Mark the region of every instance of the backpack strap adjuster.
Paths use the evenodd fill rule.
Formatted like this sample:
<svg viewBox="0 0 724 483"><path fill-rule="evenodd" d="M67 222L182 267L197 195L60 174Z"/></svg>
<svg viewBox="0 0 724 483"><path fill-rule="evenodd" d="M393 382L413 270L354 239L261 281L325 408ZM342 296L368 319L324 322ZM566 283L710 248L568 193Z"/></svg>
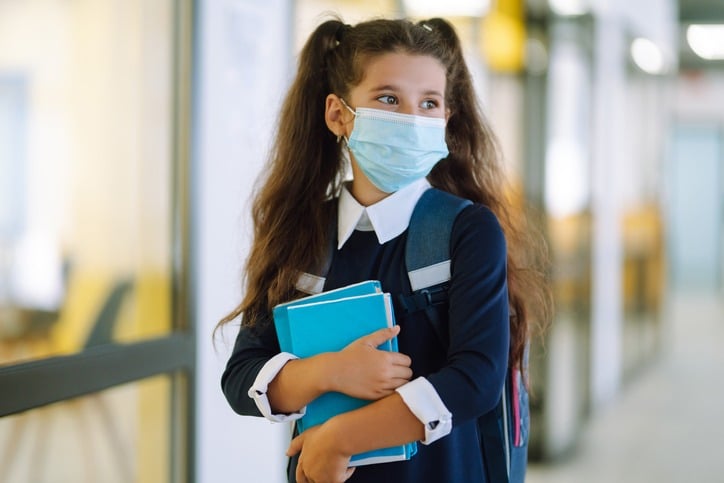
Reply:
<svg viewBox="0 0 724 483"><path fill-rule="evenodd" d="M406 315L427 309L432 306L447 302L448 298L447 293L448 284L444 284L436 287L425 288L410 295L399 294L396 298L398 306L402 311Z"/></svg>

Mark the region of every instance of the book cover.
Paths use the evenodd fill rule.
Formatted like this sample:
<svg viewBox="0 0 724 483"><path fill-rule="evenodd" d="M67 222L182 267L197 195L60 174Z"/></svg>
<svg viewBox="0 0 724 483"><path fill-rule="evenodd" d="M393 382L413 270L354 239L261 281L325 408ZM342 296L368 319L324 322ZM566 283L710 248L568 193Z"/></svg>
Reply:
<svg viewBox="0 0 724 483"><path fill-rule="evenodd" d="M388 293L374 293L331 300L319 301L288 307L287 312L288 324L292 353L300 357L307 357L324 352L340 351L355 340L380 329L392 327L395 323L390 297ZM381 350L397 351L397 338L392 338L379 347Z"/></svg>
<svg viewBox="0 0 724 483"><path fill-rule="evenodd" d="M360 295L373 294L382 292L380 282L375 280L366 281L313 295L298 299L285 303L277 305L273 310L273 317L278 340L280 345L281 351L293 353L291 345L287 315L287 309L293 306Z"/></svg>

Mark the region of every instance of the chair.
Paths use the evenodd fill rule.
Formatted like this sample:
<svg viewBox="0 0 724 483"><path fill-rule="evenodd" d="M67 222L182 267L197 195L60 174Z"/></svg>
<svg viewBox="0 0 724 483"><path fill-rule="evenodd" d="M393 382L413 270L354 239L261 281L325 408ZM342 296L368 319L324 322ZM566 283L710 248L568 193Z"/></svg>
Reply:
<svg viewBox="0 0 724 483"><path fill-rule="evenodd" d="M51 429L52 418L50 413L55 407L48 407L17 416L11 428L6 447L0 460L0 482L8 481L17 452L26 433L25 429L30 419L37 419L38 430L31 454L32 463L28 476L28 481L41 481L41 471L46 467L43 463L46 458L48 433ZM116 425L111 411L101 393L94 393L78 399L66 401L64 406L70 405L80 420L78 427L87 427L85 407L93 408L99 415L109 439L123 481L133 481L132 467L128 463L128 445L124 443L122 436ZM115 282L98 312L82 348L84 350L96 346L114 343L113 335L124 301L133 287L133 282L127 278ZM89 474L88 481L98 481L93 474ZM88 464L92 464L93 457L83 458Z"/></svg>
<svg viewBox="0 0 724 483"><path fill-rule="evenodd" d="M124 299L132 287L132 280L125 279L117 282L109 294L106 300L99 311L95 321L84 345L84 349L95 346L112 343L113 341L113 333Z"/></svg>

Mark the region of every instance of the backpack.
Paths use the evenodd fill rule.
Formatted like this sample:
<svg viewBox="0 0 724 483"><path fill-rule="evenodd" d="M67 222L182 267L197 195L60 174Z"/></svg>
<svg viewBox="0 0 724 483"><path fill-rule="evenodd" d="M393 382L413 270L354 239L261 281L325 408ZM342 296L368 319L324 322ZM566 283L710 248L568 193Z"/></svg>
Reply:
<svg viewBox="0 0 724 483"><path fill-rule="evenodd" d="M405 264L412 292L408 294L397 294L395 305L406 315L419 311L424 311L441 343L446 340L447 327L444 315L448 301L447 289L451 277L450 240L453 224L458 214L473 202L431 187L424 193L414 208L408 229L405 251ZM519 370L508 368L500 400L495 408L478 418L478 429L488 483L524 483L527 462L528 435L530 422L528 394ZM318 292L322 290L324 278L330 267L334 246L333 242L329 243L327 259L318 276L303 274L314 279L316 287L311 291Z"/></svg>
<svg viewBox="0 0 724 483"><path fill-rule="evenodd" d="M405 262L412 293L399 295L396 300L406 315L423 309L441 341L446 340L446 322L442 314L447 305L447 290L450 279L450 239L453 225L458 214L473 202L433 188L424 193L415 207L410 221L405 251ZM528 435L530 427L529 408L529 397L519 369L508 368L500 400L494 409L478 418L479 435L489 483L524 483L527 464Z"/></svg>

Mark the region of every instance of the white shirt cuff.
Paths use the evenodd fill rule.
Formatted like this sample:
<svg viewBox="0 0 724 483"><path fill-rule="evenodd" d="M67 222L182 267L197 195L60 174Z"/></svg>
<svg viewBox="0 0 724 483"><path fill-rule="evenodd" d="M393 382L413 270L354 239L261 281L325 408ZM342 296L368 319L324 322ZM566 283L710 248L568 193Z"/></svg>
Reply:
<svg viewBox="0 0 724 483"><path fill-rule="evenodd" d="M410 410L423 424L425 428L425 439L420 442L427 445L449 434L452 428L452 415L445 405L437 392L430 382L425 377L420 377L399 387L396 390Z"/></svg>
<svg viewBox="0 0 724 483"><path fill-rule="evenodd" d="M265 418L275 422L284 422L296 420L302 417L306 411L306 407L302 408L299 412L288 414L273 414L271 408L267 395L268 384L274 379L285 364L290 360L299 358L291 353L282 352L273 357L262 367L255 380L248 392L248 396L254 400L259 410Z"/></svg>

